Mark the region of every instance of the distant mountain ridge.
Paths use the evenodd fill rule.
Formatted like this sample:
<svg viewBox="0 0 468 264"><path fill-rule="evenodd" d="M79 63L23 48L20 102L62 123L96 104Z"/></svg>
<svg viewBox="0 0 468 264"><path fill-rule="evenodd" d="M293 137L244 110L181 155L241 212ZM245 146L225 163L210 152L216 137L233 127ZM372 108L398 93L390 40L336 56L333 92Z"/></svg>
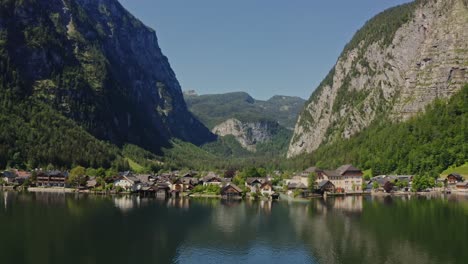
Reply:
<svg viewBox="0 0 468 264"><path fill-rule="evenodd" d="M286 96L276 95L265 101L255 99L246 92L234 92L222 94L217 94L197 95L195 91L185 91L184 96L189 110L202 121L205 125L211 129L215 126L231 118L246 122L250 121L265 120L275 121L284 127L292 130L296 121L298 115L304 106L305 100L299 97Z"/></svg>
<svg viewBox="0 0 468 264"><path fill-rule="evenodd" d="M283 152L283 148L284 142L289 140L292 133L292 127L296 120L298 114L302 108L305 100L298 97L284 96L274 96L268 100L264 101L255 99L247 93L243 92L235 92L223 94L198 95L194 90L184 92L184 97L187 103L189 110L214 133L222 137L231 136L245 149L252 152L257 152L257 144L270 144L275 146L274 150L267 148L261 148L267 151Z"/></svg>

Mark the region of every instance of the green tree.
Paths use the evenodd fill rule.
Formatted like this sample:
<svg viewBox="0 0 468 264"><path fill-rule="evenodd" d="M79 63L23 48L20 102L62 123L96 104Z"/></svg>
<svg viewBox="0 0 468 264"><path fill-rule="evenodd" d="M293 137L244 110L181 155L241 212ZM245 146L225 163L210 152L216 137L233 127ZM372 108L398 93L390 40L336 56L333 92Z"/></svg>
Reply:
<svg viewBox="0 0 468 264"><path fill-rule="evenodd" d="M241 178L241 175L236 175L233 179L233 183L237 185L237 186L241 186L245 185L245 180L242 176Z"/></svg>
<svg viewBox="0 0 468 264"><path fill-rule="evenodd" d="M309 174L308 179L308 187L309 191L313 192L314 190L315 192L316 184L316 179L317 177L315 172L313 172Z"/></svg>
<svg viewBox="0 0 468 264"><path fill-rule="evenodd" d="M97 169L95 173L96 175L94 176L99 177L105 177L106 175L106 170L103 168L101 167Z"/></svg>
<svg viewBox="0 0 468 264"><path fill-rule="evenodd" d="M365 182L363 182L361 186L361 189L362 191L366 190L367 186L367 183Z"/></svg>
<svg viewBox="0 0 468 264"><path fill-rule="evenodd" d="M37 180L37 171L33 171L31 174L30 180L31 184L35 184Z"/></svg>
<svg viewBox="0 0 468 264"><path fill-rule="evenodd" d="M379 188L379 186L378 182L374 181L372 185L372 188L375 190Z"/></svg>
<svg viewBox="0 0 468 264"><path fill-rule="evenodd" d="M74 187L78 187L83 186L86 184L86 170L84 167L80 166L73 168L70 172L69 176L67 180L69 185Z"/></svg>
<svg viewBox="0 0 468 264"><path fill-rule="evenodd" d="M431 188L435 187L435 179L431 177L424 175L418 175L420 176L416 176L413 178L412 189L414 191L422 191Z"/></svg>

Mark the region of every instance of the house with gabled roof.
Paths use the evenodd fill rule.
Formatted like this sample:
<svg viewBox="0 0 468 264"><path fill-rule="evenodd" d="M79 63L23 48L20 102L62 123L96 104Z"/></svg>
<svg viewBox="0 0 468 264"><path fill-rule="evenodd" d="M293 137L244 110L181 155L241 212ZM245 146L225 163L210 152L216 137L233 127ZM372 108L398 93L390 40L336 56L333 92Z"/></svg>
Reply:
<svg viewBox="0 0 468 264"><path fill-rule="evenodd" d="M251 191L252 192L256 192L260 187L260 186L266 182L267 182L267 180L266 178L256 177L248 177L245 182L245 186L247 186Z"/></svg>
<svg viewBox="0 0 468 264"><path fill-rule="evenodd" d="M315 167L310 167L308 168L301 173L301 176L308 177L311 173L315 173L318 174L324 170L319 169L321 168Z"/></svg>
<svg viewBox="0 0 468 264"><path fill-rule="evenodd" d="M227 183L221 190L221 194L223 198L241 198L243 190L236 185L232 183Z"/></svg>
<svg viewBox="0 0 468 264"><path fill-rule="evenodd" d="M16 178L16 174L14 172L10 171L5 171L1 173L1 177L4 183L9 184L15 183L14 182Z"/></svg>
<svg viewBox="0 0 468 264"><path fill-rule="evenodd" d="M326 192L333 193L335 193L335 186L331 181L327 180L322 180L322 181L318 183L317 188L318 186L318 192L322 193L322 194Z"/></svg>
<svg viewBox="0 0 468 264"><path fill-rule="evenodd" d="M318 177L320 181L329 180L335 187L337 192L347 192L362 191L363 176L363 172L359 169L350 164L349 164L338 167L336 170L324 170L320 172L320 176Z"/></svg>
<svg viewBox="0 0 468 264"><path fill-rule="evenodd" d="M115 181L114 182L114 186L116 187L120 187L127 191L137 191L138 189L138 185L142 182L138 178L134 176L131 172L127 171L128 172L121 173L119 178Z"/></svg>
<svg viewBox="0 0 468 264"><path fill-rule="evenodd" d="M463 178L460 174L456 173L452 173L448 175L446 179L447 184L452 185L456 185L458 183L463 182L464 179Z"/></svg>
<svg viewBox="0 0 468 264"><path fill-rule="evenodd" d="M221 186L223 183L223 179L219 176L213 172L209 172L208 175L204 176L201 181L202 181L204 186L211 185L216 185Z"/></svg>
<svg viewBox="0 0 468 264"><path fill-rule="evenodd" d="M463 181L465 182L460 182L456 184L456 186L457 190L466 191L468 191L468 181Z"/></svg>
<svg viewBox="0 0 468 264"><path fill-rule="evenodd" d="M274 194L274 191L273 186L271 182L264 182L259 188L261 194L264 195L270 196Z"/></svg>
<svg viewBox="0 0 468 264"><path fill-rule="evenodd" d="M36 181L36 185L38 186L47 187L65 187L68 176L68 172L64 172L56 170L52 170L54 171L41 171L37 173Z"/></svg>

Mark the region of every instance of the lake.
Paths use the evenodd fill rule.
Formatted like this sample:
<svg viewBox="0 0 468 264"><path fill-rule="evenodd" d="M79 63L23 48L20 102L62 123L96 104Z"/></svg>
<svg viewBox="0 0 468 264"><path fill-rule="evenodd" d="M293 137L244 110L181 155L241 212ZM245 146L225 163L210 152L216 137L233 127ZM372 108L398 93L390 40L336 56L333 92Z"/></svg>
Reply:
<svg viewBox="0 0 468 264"><path fill-rule="evenodd" d="M437 197L355 197L319 199L308 202L241 202L212 199L172 199L168 200L142 199L133 196L105 197L92 195L0 192L0 263L70 264L77 263L282 263L468 263L468 197L453 196Z"/></svg>

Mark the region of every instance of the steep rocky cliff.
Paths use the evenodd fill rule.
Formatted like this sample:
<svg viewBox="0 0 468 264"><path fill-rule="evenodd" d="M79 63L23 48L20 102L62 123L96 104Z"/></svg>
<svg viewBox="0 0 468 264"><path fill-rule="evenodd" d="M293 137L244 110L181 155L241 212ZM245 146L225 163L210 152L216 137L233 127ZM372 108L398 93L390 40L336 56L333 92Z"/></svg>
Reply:
<svg viewBox="0 0 468 264"><path fill-rule="evenodd" d="M332 70L312 95L298 119L288 153L289 158L305 152L312 152L322 144L332 141L337 138L349 138L367 127L373 122L381 120L392 122L404 121L418 113L424 111L425 107L437 98L447 98L461 89L462 85L468 81L468 0L428 0L414 2L387 10L369 21L354 37L346 47Z"/></svg>
<svg viewBox="0 0 468 264"><path fill-rule="evenodd" d="M117 144L129 142L137 144L151 150L156 150L173 137L199 144L214 139L214 135L187 110L179 83L166 58L159 48L155 31L147 27L125 10L117 0L26 0L20 1L6 0L0 2L0 41L2 80L1 93L17 100L33 99L42 101L63 115L75 121L99 139L109 140Z"/></svg>
<svg viewBox="0 0 468 264"><path fill-rule="evenodd" d="M212 132L220 136L224 136L231 135L241 144L241 146L250 151L256 151L256 143L263 143L272 140L275 135L279 132L280 128L279 124L276 122L263 120L261 121L241 122L240 120L232 118L216 126L212 130Z"/></svg>

